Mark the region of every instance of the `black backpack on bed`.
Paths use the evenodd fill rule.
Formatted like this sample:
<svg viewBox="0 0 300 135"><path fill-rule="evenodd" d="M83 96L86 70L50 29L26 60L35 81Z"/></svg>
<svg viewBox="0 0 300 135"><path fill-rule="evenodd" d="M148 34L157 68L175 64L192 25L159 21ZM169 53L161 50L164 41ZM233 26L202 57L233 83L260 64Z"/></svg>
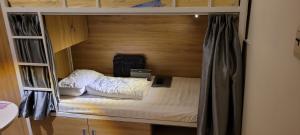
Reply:
<svg viewBox="0 0 300 135"><path fill-rule="evenodd" d="M118 54L114 56L113 63L113 73L115 77L130 77L130 70L133 69L144 69L146 61L144 55L138 55L122 54Z"/></svg>

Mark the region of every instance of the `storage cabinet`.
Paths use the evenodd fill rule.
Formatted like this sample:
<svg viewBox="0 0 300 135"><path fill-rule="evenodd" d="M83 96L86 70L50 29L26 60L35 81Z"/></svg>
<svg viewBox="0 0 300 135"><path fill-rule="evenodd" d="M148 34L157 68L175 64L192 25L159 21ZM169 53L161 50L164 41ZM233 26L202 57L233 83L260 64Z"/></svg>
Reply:
<svg viewBox="0 0 300 135"><path fill-rule="evenodd" d="M151 124L135 123L127 122L109 121L103 120L81 119L74 118L54 117L50 117L45 120L41 121L31 121L32 131L33 129L33 135L151 135Z"/></svg>
<svg viewBox="0 0 300 135"><path fill-rule="evenodd" d="M151 125L149 124L140 123L122 122L114 121L96 120L90 120L89 118L88 122L89 126L90 135L151 135Z"/></svg>
<svg viewBox="0 0 300 135"><path fill-rule="evenodd" d="M33 135L88 135L88 126L87 119L66 118L61 117L51 117L47 119L42 121L35 121L31 120L31 124L33 132Z"/></svg>
<svg viewBox="0 0 300 135"><path fill-rule="evenodd" d="M50 15L45 17L45 21L47 30L51 40L54 53L84 41L87 40L88 36L87 18L86 16L72 15Z"/></svg>

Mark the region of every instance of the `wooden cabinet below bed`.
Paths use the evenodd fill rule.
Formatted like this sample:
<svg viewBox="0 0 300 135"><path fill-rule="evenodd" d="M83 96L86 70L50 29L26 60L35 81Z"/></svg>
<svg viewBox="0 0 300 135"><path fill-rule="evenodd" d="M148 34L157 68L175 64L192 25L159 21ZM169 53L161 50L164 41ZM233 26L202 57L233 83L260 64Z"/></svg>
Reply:
<svg viewBox="0 0 300 135"><path fill-rule="evenodd" d="M33 135L89 135L88 130L88 128L87 119L68 118L60 117L51 117L41 121L37 121L31 120L31 124L33 133Z"/></svg>
<svg viewBox="0 0 300 135"><path fill-rule="evenodd" d="M90 135L151 135L151 124L138 123L124 122L115 121L97 120L93 120L89 119L88 121L89 127Z"/></svg>
<svg viewBox="0 0 300 135"><path fill-rule="evenodd" d="M80 118L75 118L55 117L51 117L41 121L35 121L31 120L31 124L33 132L33 135L197 135L197 128L185 127L168 126L156 125L141 123L125 122L105 120L86 119Z"/></svg>

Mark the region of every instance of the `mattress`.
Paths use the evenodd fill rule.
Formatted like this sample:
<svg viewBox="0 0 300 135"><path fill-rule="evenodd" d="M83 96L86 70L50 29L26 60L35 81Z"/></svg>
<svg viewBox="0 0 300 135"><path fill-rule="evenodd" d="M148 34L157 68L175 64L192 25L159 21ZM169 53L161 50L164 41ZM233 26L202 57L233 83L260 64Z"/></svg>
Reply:
<svg viewBox="0 0 300 135"><path fill-rule="evenodd" d="M198 105L199 101L200 89L200 78L193 78L173 77L172 84L170 88L157 87L147 87L147 93L142 100L130 100L106 98L97 96L85 95L78 97L74 97L62 96L59 105L59 111L69 113L84 114L104 116L120 117L125 118L131 118L152 120L156 120L178 122L187 122L192 123L197 122Z"/></svg>

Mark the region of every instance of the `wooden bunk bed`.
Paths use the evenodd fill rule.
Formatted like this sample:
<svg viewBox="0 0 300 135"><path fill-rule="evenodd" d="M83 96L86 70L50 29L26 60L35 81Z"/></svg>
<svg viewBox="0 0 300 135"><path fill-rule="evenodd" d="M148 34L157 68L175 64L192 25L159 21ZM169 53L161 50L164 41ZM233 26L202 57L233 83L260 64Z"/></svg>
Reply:
<svg viewBox="0 0 300 135"><path fill-rule="evenodd" d="M185 17L177 17L172 15L205 15L213 13L234 13L239 15L239 31L240 39L243 40L244 38L246 26L247 0L235 1L237 0L196 0L192 1L172 0L162 0L164 7L130 8L132 6L145 1L141 0L135 0L132 2L114 2L107 0L89 0L84 2L76 0L52 0L23 2L18 0L9 0L10 4L6 1L1 1L1 5L7 30L17 76L21 95L23 95L23 90L31 90L52 92L54 96L57 95L52 81L50 82L51 86L47 88L36 88L28 87L23 85L20 67L25 66L35 66L47 68L48 72L54 72L51 69L51 62L47 60L45 63L31 63L21 62L18 60L14 40L19 39L40 39L46 45L46 29L49 34L55 56L55 64L57 69L56 74L58 78L64 78L75 69L82 68L93 68L110 74L108 70L111 66L108 66L103 69L96 69L97 65L90 64L88 67L82 64L83 59L79 56L83 53L79 50L90 48L84 46L93 40L89 36L93 31L90 21L97 21L97 18L105 19L118 20L118 15L148 15L165 15L169 19L173 18L187 20ZM106 116L101 116L89 114L81 114L61 112L56 108L57 112L52 115L62 117L61 119L49 118L48 121L52 121L53 125L51 125L47 122L41 122L31 121L33 131L29 132L37 134L52 134L46 129L41 129L41 125L45 127L49 126L58 131L51 131L56 134L65 134L64 130L70 134L87 134L96 135L96 133L109 134L114 135L121 131L123 135L153 134L153 130L151 125L166 125L186 127L197 127L197 123L150 120L135 118L114 117ZM8 18L9 14L34 14L38 16L41 30L41 35L37 36L22 36L14 35L10 27L10 22ZM196 77L200 77L201 71L197 71L196 69L192 69L190 73L186 73L189 69L183 69L175 74L172 70L168 74L177 76ZM206 16L201 18L197 25L202 23L201 32L199 36L203 36L206 26L203 22L207 21ZM198 59L194 61L190 61L194 67L200 67L201 63L196 62ZM55 126L54 123L68 125L63 129L59 126ZM201 44L202 41L194 40L192 42ZM132 21L140 19L137 17L132 17ZM201 54L201 50L195 53L195 56ZM109 16L98 17L93 15L107 15ZM152 64L152 68L157 69L156 64ZM136 131L133 134L127 127ZM169 67L181 65L177 65L172 63ZM112 54L105 56L107 60ZM164 69L159 69L168 72L167 67ZM101 25L106 25L103 21ZM102 34L103 38L108 38ZM101 62L107 63L105 60ZM59 101L55 101L57 105ZM103 30L105 32L112 32ZM199 58L201 62L201 55ZM45 50L49 49L44 47ZM49 75L51 81L51 75ZM67 124L74 123L71 125Z"/></svg>

